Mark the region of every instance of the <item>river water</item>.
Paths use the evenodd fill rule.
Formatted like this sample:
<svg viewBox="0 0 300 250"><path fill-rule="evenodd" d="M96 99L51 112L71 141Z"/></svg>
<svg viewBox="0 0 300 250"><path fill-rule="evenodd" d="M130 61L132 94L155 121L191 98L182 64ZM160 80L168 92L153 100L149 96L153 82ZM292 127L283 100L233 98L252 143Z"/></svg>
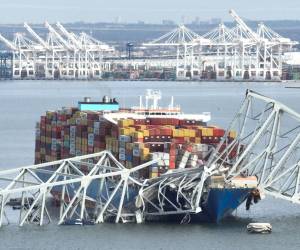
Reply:
<svg viewBox="0 0 300 250"><path fill-rule="evenodd" d="M46 110L52 110L66 106L76 106L78 100L82 100L86 95L95 100L100 100L105 95L116 97L123 107L127 107L139 104L139 95L143 95L146 89L160 89L163 95L162 106L168 105L172 95L185 113L199 113L209 111L212 115L212 120L210 124L226 127L239 107L244 97L246 89L252 89L263 94L279 100L300 112L300 89L284 88L289 84L275 83L252 83L156 82L134 82L52 81L1 81L0 86L0 169L5 169L32 164L34 156L34 131L35 123ZM64 227L53 224L42 227L32 226L19 227L13 223L0 229L0 249L113 249L133 250L138 249L262 249L300 249L300 206L268 197L246 212L244 203L232 217L217 225L213 224L186 225L170 224L147 224L139 225L127 224L123 225L105 224L95 226L75 227ZM270 222L273 227L273 233L269 235L249 235L246 231L246 225L250 222Z"/></svg>

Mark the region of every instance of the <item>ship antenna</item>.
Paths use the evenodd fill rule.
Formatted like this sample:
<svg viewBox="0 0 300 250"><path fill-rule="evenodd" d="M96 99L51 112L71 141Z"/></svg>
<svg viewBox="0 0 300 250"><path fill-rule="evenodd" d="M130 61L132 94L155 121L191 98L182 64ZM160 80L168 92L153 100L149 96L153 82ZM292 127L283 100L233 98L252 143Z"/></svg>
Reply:
<svg viewBox="0 0 300 250"><path fill-rule="evenodd" d="M172 95L171 98L170 109L173 109L174 105L174 97Z"/></svg>
<svg viewBox="0 0 300 250"><path fill-rule="evenodd" d="M142 97L141 95L140 97L140 109L142 109L143 108Z"/></svg>

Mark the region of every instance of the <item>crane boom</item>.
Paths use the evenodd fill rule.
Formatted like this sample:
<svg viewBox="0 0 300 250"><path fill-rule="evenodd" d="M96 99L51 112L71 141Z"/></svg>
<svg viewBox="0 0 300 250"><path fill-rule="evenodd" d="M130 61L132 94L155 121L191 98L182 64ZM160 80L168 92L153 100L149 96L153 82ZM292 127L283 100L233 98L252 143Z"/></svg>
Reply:
<svg viewBox="0 0 300 250"><path fill-rule="evenodd" d="M65 39L63 39L59 33L46 21L45 23L45 27L48 28L49 31L53 33L66 48L70 50L74 50L74 47L69 44Z"/></svg>
<svg viewBox="0 0 300 250"><path fill-rule="evenodd" d="M25 21L24 26L29 33L35 38L36 38L41 45L44 45L42 46L49 50L50 49L49 45L36 33Z"/></svg>
<svg viewBox="0 0 300 250"><path fill-rule="evenodd" d="M260 39L258 35L249 28L246 24L238 15L232 8L229 12L229 13L234 19L241 27L244 30L249 34L251 38L257 41L261 40Z"/></svg>
<svg viewBox="0 0 300 250"><path fill-rule="evenodd" d="M58 22L57 21L56 25L63 34L67 37L79 48L81 48L82 47L80 43L73 33L68 32L63 25Z"/></svg>
<svg viewBox="0 0 300 250"><path fill-rule="evenodd" d="M8 47L12 50L17 51L18 50L16 46L10 41L4 37L0 34L0 40L4 42L6 45Z"/></svg>

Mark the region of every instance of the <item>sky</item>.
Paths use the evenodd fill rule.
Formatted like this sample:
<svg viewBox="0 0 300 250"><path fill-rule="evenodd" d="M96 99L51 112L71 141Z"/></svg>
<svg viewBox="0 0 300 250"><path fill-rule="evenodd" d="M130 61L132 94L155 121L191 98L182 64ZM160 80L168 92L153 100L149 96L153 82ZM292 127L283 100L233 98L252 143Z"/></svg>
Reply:
<svg viewBox="0 0 300 250"><path fill-rule="evenodd" d="M126 22L131 22L144 21L148 23L161 23L162 20L167 19L177 22L189 22L193 20L197 17L201 20L207 20L211 18L220 18L225 21L231 20L227 10L234 9L243 18L255 20L300 19L300 0L196 0L114 0L50 0L0 0L0 8L1 12L0 19L0 23L20 23L25 21L31 23L40 23L46 20L50 22L60 21L61 22L73 22L77 21L92 22L113 22L117 21Z"/></svg>

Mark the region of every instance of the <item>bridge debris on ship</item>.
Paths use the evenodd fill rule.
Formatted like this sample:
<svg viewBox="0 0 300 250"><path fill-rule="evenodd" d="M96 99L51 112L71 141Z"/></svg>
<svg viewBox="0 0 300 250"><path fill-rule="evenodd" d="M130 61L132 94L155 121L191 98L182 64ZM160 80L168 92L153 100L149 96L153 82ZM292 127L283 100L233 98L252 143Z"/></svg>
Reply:
<svg viewBox="0 0 300 250"><path fill-rule="evenodd" d="M21 205L19 223L20 227L27 223L36 223L42 225L52 221L49 211L47 200L51 193L59 203L60 207L58 224L64 224L69 220L91 221L95 223L110 222L141 222L150 218L161 218L180 215L183 223L204 212L213 189L218 189L217 197L224 198L223 194L220 190L247 190L246 195L257 188L262 197L266 194L296 203L300 203L299 183L300 179L300 123L300 114L280 102L252 91L248 90L240 109L234 118L223 138L209 159L205 166L192 168L174 169L159 176L148 179L139 178L139 172L164 159L157 158L129 169L125 168L109 151L105 151L41 164L0 171L0 183L8 183L0 191L0 226L9 221L9 215L6 211L11 197L21 197ZM233 130L237 131L237 136L232 140L228 140L228 133ZM97 191L92 198L89 194L92 189ZM82 165L89 171L82 172ZM48 177L41 180L41 173ZM243 196L244 201L248 196Z"/></svg>

